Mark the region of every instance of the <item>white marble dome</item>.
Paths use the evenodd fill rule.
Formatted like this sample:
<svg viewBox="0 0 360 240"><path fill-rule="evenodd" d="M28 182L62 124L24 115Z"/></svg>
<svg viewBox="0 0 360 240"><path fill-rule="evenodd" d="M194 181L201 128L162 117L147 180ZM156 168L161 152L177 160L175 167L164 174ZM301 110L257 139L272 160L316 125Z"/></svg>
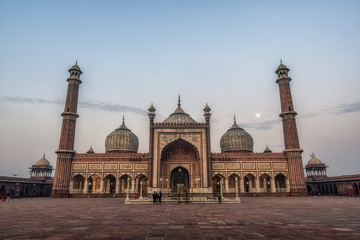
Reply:
<svg viewBox="0 0 360 240"><path fill-rule="evenodd" d="M253 151L253 140L250 134L248 133L237 125L234 117L234 123L232 127L222 136L220 142L221 152L236 152L240 151L251 152Z"/></svg>
<svg viewBox="0 0 360 240"><path fill-rule="evenodd" d="M123 122L120 127L116 129L106 137L105 146L105 151L108 152L114 151L117 152L137 152L138 150L139 142L137 137L131 130L127 128L123 118Z"/></svg>

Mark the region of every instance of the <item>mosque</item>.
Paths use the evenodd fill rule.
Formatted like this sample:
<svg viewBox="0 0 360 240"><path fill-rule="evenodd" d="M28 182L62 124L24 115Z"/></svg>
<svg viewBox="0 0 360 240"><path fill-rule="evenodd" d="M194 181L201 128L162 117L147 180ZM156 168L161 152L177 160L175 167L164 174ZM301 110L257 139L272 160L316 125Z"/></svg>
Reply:
<svg viewBox="0 0 360 240"><path fill-rule="evenodd" d="M52 192L52 197L61 197L96 194L120 195L128 192L134 195L151 193L156 190L167 194L177 192L179 187L186 189L191 194L212 194L220 192L229 194L237 192L241 194L253 193L269 195L284 195L301 196L307 194L302 161L302 151L299 142L295 118L297 114L294 109L291 95L289 70L282 62L276 71L277 77L276 82L279 86L280 93L281 111L285 148L282 152L272 152L268 147L262 152L253 152L253 139L250 134L238 125L235 118L232 126L225 132L220 141L221 153L212 153L210 144L211 108L207 105L203 108L204 121L196 121L187 113L183 109L179 98L177 108L162 122L156 122L156 108L152 105L148 108L149 126L149 149L147 153L138 153L139 142L137 137L126 125L125 121L105 138L105 153L97 153L91 148L85 153L74 152L74 145L76 120L79 116L77 112L79 86L83 82L80 78L82 72L77 64L69 68L68 87L64 111L61 115L63 119L59 147L57 151L57 160Z"/></svg>
<svg viewBox="0 0 360 240"><path fill-rule="evenodd" d="M234 123L223 135L220 141L221 153L212 153L210 145L211 108L207 105L203 108L204 121L198 122L183 110L179 96L177 109L162 122L155 122L156 110L152 104L148 110L149 124L149 153L138 153L139 138L126 126L124 118L121 126L108 135L105 140L105 153L95 153L91 146L85 154L74 151L75 128L76 122L79 85L83 82L79 79L82 73L77 63L69 69L68 87L62 126L54 179L51 178L53 169L45 155L29 168L30 178L25 178L0 176L0 197L9 196L13 198L28 197L48 197L51 192L51 197L118 196L122 196L128 193L133 196L143 196L154 191L162 191L165 196L177 192L180 187L193 195L212 196L220 192L229 197L237 193L241 195L286 196L321 195L360 196L360 174L328 177L326 173L327 166L313 154L305 166L306 176L305 179L302 161L302 150L299 143L295 119L296 113L291 98L289 70L282 62L276 72L280 93L281 111L285 148L282 152L274 153L268 147L262 152L253 152L253 137L238 125L234 116Z"/></svg>

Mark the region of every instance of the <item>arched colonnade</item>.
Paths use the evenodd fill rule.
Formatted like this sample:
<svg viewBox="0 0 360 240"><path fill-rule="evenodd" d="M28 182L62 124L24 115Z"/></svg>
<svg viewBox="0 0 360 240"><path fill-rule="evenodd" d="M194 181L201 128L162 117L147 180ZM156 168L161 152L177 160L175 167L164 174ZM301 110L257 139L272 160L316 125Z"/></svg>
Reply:
<svg viewBox="0 0 360 240"><path fill-rule="evenodd" d="M324 183L308 184L307 186L307 190L310 195L352 195L356 196L360 195L360 182L327 182L329 183Z"/></svg>
<svg viewBox="0 0 360 240"><path fill-rule="evenodd" d="M127 193L129 187L129 193L140 193L141 190L143 194L147 194L148 182L148 178L144 174L140 174L133 178L132 179L130 175L126 174L121 175L117 180L113 174L109 174L102 178L98 175L94 174L90 176L86 179L83 175L77 173L72 179L70 183L70 194L114 194Z"/></svg>
<svg viewBox="0 0 360 240"><path fill-rule="evenodd" d="M213 178L213 192L216 193L222 192L225 193L236 193L236 187L238 193L269 193L290 192L290 187L288 178L283 174L280 173L272 177L268 174L261 174L258 178L252 174L247 174L242 177L236 174L231 174L227 179L221 174L216 174Z"/></svg>

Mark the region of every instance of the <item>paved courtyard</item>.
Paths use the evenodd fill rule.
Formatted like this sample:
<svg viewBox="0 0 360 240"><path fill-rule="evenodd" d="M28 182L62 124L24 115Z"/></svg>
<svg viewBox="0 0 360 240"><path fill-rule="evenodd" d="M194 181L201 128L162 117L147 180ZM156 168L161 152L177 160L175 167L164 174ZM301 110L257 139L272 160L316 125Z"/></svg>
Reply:
<svg viewBox="0 0 360 240"><path fill-rule="evenodd" d="M360 199L348 198L297 198L289 197L279 198L275 197L269 198L261 197L251 198L242 198L243 204L198 204L124 205L124 199L113 198L71 199L50 199L16 200L12 202L0 202L1 221L0 226L0 239L293 239L360 239Z"/></svg>

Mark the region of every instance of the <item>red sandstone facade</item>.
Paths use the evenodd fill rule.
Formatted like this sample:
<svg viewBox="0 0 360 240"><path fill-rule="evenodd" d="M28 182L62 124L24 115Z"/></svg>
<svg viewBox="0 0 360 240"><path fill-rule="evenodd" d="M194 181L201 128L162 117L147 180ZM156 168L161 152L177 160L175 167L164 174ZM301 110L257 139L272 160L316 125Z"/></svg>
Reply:
<svg viewBox="0 0 360 240"><path fill-rule="evenodd" d="M52 195L54 197L64 197L70 194L77 195L101 194L103 196L129 193L135 195L151 193L155 191L161 191L166 194L176 192L179 186L183 186L192 194L206 194L210 195L220 192L227 196L237 192L241 194L296 195L306 195L306 190L301 153L295 119L296 113L294 109L291 96L289 70L285 65L281 64L276 72L278 76L277 82L280 89L281 111L280 116L283 120L285 150L280 153L273 153L268 148L262 153L253 153L253 138L234 121L234 125L225 133L221 140L222 153L211 153L211 146L210 126L211 110L209 106L205 105L204 112L205 122L197 122L182 110L179 97L178 109L162 122L155 122L156 110L152 105L149 109L149 153L137 153L138 139L124 124L106 137L106 153L94 153L92 148L86 153L75 153L74 148L75 126L77 116L77 104L81 70L76 64L70 70L69 83L63 119L59 148L56 152L58 156Z"/></svg>

